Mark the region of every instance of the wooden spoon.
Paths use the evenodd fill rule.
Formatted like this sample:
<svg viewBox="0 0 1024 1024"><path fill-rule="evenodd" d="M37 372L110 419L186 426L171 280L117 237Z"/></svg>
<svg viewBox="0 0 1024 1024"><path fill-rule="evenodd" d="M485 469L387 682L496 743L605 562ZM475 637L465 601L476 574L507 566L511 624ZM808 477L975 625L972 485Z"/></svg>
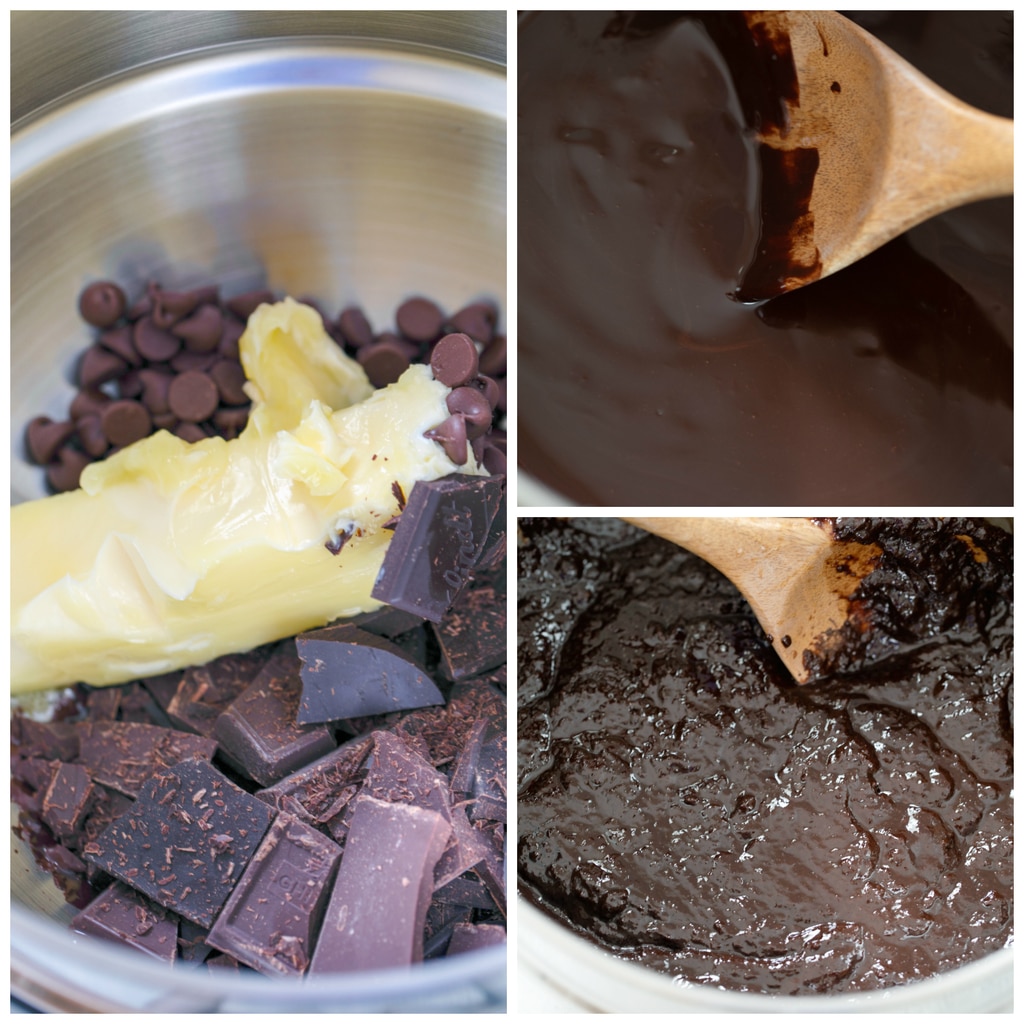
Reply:
<svg viewBox="0 0 1024 1024"><path fill-rule="evenodd" d="M835 541L827 521L790 518L698 518L626 518L628 522L690 550L722 572L747 600L774 647L798 684L813 680L819 658L834 655L836 643L849 644L849 634L838 633L849 620L856 628L855 636L868 628L851 615L850 595L875 568L882 551L878 545Z"/></svg>
<svg viewBox="0 0 1024 1024"><path fill-rule="evenodd" d="M786 104L785 117L762 134L762 231L757 253L741 282L736 298L742 301L764 300L841 270L913 226L941 212L972 201L1013 193L1013 121L981 112L946 93L873 36L834 11L787 11L744 13L756 47L771 59L772 78Z"/></svg>

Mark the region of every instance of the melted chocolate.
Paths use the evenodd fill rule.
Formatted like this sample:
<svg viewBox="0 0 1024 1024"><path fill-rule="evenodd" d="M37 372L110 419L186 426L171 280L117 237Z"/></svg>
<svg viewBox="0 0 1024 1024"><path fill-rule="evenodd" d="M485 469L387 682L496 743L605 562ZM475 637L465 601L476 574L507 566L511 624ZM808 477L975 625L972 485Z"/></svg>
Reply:
<svg viewBox="0 0 1024 1024"><path fill-rule="evenodd" d="M698 558L613 520L520 520L525 541L520 550L519 876L522 891L547 912L613 953L686 981L742 990L796 994L875 989L935 974L1009 944L1012 934L1012 556L1010 537L983 524L949 521L952 539L962 533L984 552L960 600L947 585L958 577L934 539L934 522L837 522L837 531L883 544L887 583L862 596L905 642L904 650L866 670L802 688L792 682L732 584Z"/></svg>
<svg viewBox="0 0 1024 1024"><path fill-rule="evenodd" d="M543 13L527 16L519 26L519 351L520 463L525 470L574 500L589 504L1012 504L1012 199L986 201L934 218L838 274L763 304L740 303L733 297L764 232L758 195L771 174L811 174L811 167L769 168L755 135L791 98L786 70L762 74L733 13ZM1012 20L1007 12L853 15L941 84L975 105L1005 115L1012 113Z"/></svg>

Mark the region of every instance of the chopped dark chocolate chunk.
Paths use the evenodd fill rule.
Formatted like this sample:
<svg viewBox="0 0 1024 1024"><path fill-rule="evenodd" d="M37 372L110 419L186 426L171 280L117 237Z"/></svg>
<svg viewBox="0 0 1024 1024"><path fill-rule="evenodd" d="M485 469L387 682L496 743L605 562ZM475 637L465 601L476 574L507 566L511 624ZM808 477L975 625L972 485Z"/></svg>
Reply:
<svg viewBox="0 0 1024 1024"><path fill-rule="evenodd" d="M309 965L336 865L341 855L341 848L314 828L288 814L280 814L274 822L211 930L207 939L210 945L237 958L240 962L264 973L291 976L301 976Z"/></svg>
<svg viewBox="0 0 1024 1024"><path fill-rule="evenodd" d="M212 737L217 717L249 686L269 659L270 649L264 646L248 653L224 655L205 665L189 668L183 673L167 706L168 716L179 728Z"/></svg>
<svg viewBox="0 0 1024 1024"><path fill-rule="evenodd" d="M431 959L444 955L456 924L471 923L473 912L471 907L442 903L434 901L428 910L424 941L424 960Z"/></svg>
<svg viewBox="0 0 1024 1024"><path fill-rule="evenodd" d="M365 775L364 764L373 747L372 736L365 736L348 741L335 750L257 793L261 799L282 810L286 809L285 801L293 801L287 807L307 820L321 824L341 813Z"/></svg>
<svg viewBox="0 0 1024 1024"><path fill-rule="evenodd" d="M94 787L85 768L76 764L57 764L41 802L41 817L59 839L69 837L77 832L94 798Z"/></svg>
<svg viewBox="0 0 1024 1024"><path fill-rule="evenodd" d="M452 837L435 870L435 890L443 888L480 864L488 853L477 832L468 819L465 806L460 803L450 807L448 811L452 826Z"/></svg>
<svg viewBox="0 0 1024 1024"><path fill-rule="evenodd" d="M487 677L457 682L451 689L446 706L442 708L420 710L406 714L395 727L395 731L407 737L417 736L425 741L430 751L430 760L437 767L453 760L462 748L475 721L480 718L493 718L497 729L505 730L506 702L504 695L494 685L499 682L504 685L505 670L503 668Z"/></svg>
<svg viewBox="0 0 1024 1024"><path fill-rule="evenodd" d="M455 474L435 481L420 481L415 484L394 533L372 593L376 599L438 623L465 586L484 549L504 487L504 478L477 477Z"/></svg>
<svg viewBox="0 0 1024 1024"><path fill-rule="evenodd" d="M25 783L31 790L45 792L49 785L54 773L59 766L59 762L39 757L12 757L11 772L13 777Z"/></svg>
<svg viewBox="0 0 1024 1024"><path fill-rule="evenodd" d="M371 734L374 744L367 766L367 773L359 794L394 803L407 803L433 810L451 822L448 779L425 760L400 737L390 732L378 731Z"/></svg>
<svg viewBox="0 0 1024 1024"><path fill-rule="evenodd" d="M144 782L157 770L174 765L188 758L213 758L217 742L205 738L142 723L87 720L76 724L80 747L78 761L87 768L93 780L113 788L129 796L135 796Z"/></svg>
<svg viewBox="0 0 1024 1024"><path fill-rule="evenodd" d="M296 723L302 684L294 641L289 640L280 645L252 682L216 721L214 733L228 762L262 785L267 786L333 749L336 745L331 733L325 726Z"/></svg>
<svg viewBox="0 0 1024 1024"><path fill-rule="evenodd" d="M180 919L179 924L178 946L180 958L185 961L200 963L204 961L215 951L205 942L209 930L201 927L185 919Z"/></svg>
<svg viewBox="0 0 1024 1024"><path fill-rule="evenodd" d="M423 667L411 659L403 649L383 638L346 624L304 634L297 638L296 645L301 662L302 694L295 717L299 723L324 722L441 704L444 698Z"/></svg>
<svg viewBox="0 0 1024 1024"><path fill-rule="evenodd" d="M442 654L441 670L448 679L457 680L476 676L505 662L507 645L506 627L507 619L506 602L492 587L479 587L464 594L456 605L445 614L441 622L433 626Z"/></svg>
<svg viewBox="0 0 1024 1024"><path fill-rule="evenodd" d="M78 932L116 942L153 958L171 963L177 959L178 917L120 881L113 883L72 920L71 927Z"/></svg>
<svg viewBox="0 0 1024 1024"><path fill-rule="evenodd" d="M424 620L421 616L383 604L382 607L347 620L347 624L352 625L379 636L393 638L423 625Z"/></svg>
<svg viewBox="0 0 1024 1024"><path fill-rule="evenodd" d="M447 843L451 829L441 814L408 804L391 804L362 795L357 800L333 892L310 968L311 974L346 972L404 966L422 959L426 913L431 901L434 868Z"/></svg>
<svg viewBox="0 0 1024 1024"><path fill-rule="evenodd" d="M433 897L438 903L459 906L467 906L478 910L493 911L498 909L494 899L484 882L474 872L462 877L458 877L435 890Z"/></svg>
<svg viewBox="0 0 1024 1024"><path fill-rule="evenodd" d="M25 757L39 757L50 760L71 761L76 760L78 753L78 733L72 723L63 721L39 722L20 714L15 714L11 721L12 739L20 756Z"/></svg>
<svg viewBox="0 0 1024 1024"><path fill-rule="evenodd" d="M158 773L144 785L134 805L83 849L85 858L172 911L204 927L211 926L269 828L275 812L268 805L240 789L206 761L190 760Z"/></svg>
<svg viewBox="0 0 1024 1024"><path fill-rule="evenodd" d="M507 941L505 929L497 925L485 924L469 924L461 923L455 925L452 934L447 951L448 955L456 955L503 944Z"/></svg>
<svg viewBox="0 0 1024 1024"><path fill-rule="evenodd" d="M507 740L504 724L497 728L492 721L480 720L475 723L457 760L451 779L451 790L464 799L470 799L470 817L475 821L479 819L506 821L507 778L506 774Z"/></svg>
<svg viewBox="0 0 1024 1024"><path fill-rule="evenodd" d="M113 720L117 719L123 691L122 687L104 687L91 690L87 695L86 702L89 716L94 720Z"/></svg>

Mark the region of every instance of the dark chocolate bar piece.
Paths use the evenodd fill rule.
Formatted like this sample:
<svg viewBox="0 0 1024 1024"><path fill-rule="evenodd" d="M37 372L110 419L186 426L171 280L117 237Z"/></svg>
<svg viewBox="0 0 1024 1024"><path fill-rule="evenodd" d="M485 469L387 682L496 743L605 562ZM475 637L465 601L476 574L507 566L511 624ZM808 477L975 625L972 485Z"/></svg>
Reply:
<svg viewBox="0 0 1024 1024"><path fill-rule="evenodd" d="M457 760L451 779L452 790L460 799L471 798L470 817L474 820L482 819L506 821L507 773L507 737L503 724L499 729L488 720L477 720Z"/></svg>
<svg viewBox="0 0 1024 1024"><path fill-rule="evenodd" d="M506 489L503 485L499 504L491 523L490 530L478 563L479 567L486 568L503 564L506 558L507 550L506 530L507 530Z"/></svg>
<svg viewBox="0 0 1024 1024"><path fill-rule="evenodd" d="M171 910L204 927L211 926L270 826L275 812L265 803L244 792L206 761L188 760L170 769L162 770L145 783L132 807L83 848L84 858Z"/></svg>
<svg viewBox="0 0 1024 1024"><path fill-rule="evenodd" d="M182 675L166 707L168 715L176 727L212 737L217 717L250 685L269 659L271 651L264 646L247 653L225 655L205 665L189 668Z"/></svg>
<svg viewBox="0 0 1024 1024"><path fill-rule="evenodd" d="M341 855L341 848L314 828L288 814L279 814L210 931L207 941L211 946L233 956L242 963L267 975L302 976L309 965L335 867Z"/></svg>
<svg viewBox="0 0 1024 1024"><path fill-rule="evenodd" d="M413 660L396 644L351 625L338 625L301 635L295 642L301 659L302 696L297 709L297 721L301 723L325 722L442 704L444 698L424 668Z"/></svg>
<svg viewBox="0 0 1024 1024"><path fill-rule="evenodd" d="M471 923L473 911L470 907L442 903L434 901L428 910L424 942L424 960L431 959L444 955L455 925L461 923Z"/></svg>
<svg viewBox="0 0 1024 1024"><path fill-rule="evenodd" d="M447 950L447 955L456 955L494 946L504 945L506 941L506 930L499 925L487 924L456 924L453 929L451 938Z"/></svg>
<svg viewBox="0 0 1024 1024"><path fill-rule="evenodd" d="M506 662L507 646L507 613L505 597L491 587L478 587L463 594L455 606L446 613L439 624L432 625L442 652L441 668L445 676L453 681L477 676Z"/></svg>
<svg viewBox="0 0 1024 1024"><path fill-rule="evenodd" d="M74 761L78 753L78 735L72 723L60 721L46 722L38 722L19 714L13 714L11 721L12 744L21 757L35 757L66 762Z"/></svg>
<svg viewBox="0 0 1024 1024"><path fill-rule="evenodd" d="M376 599L438 623L467 583L482 554L500 504L504 477L477 477L454 474L438 480L417 482L400 517L372 593Z"/></svg>
<svg viewBox="0 0 1024 1024"><path fill-rule="evenodd" d="M365 776L364 764L373 746L372 736L353 738L318 760L301 768L267 788L256 792L258 797L280 810L285 810L313 823L322 824L341 813Z"/></svg>
<svg viewBox="0 0 1024 1024"><path fill-rule="evenodd" d="M68 839L78 831L95 798L94 787L85 768L76 764L57 764L41 802L41 817L58 838Z"/></svg>
<svg viewBox="0 0 1024 1024"><path fill-rule="evenodd" d="M216 721L214 735L231 764L263 786L268 786L336 747L332 733L324 726L299 724L296 720L302 682L294 641L289 640L281 644L253 681Z"/></svg>
<svg viewBox="0 0 1024 1024"><path fill-rule="evenodd" d="M475 722L482 717L493 721L496 729L504 730L506 719L506 698L494 685L504 681L505 673L504 668L488 677L461 681L455 684L450 691L447 703L444 707L418 710L405 715L394 730L407 738L416 736L425 741L429 749L431 762L436 766L451 762L461 751Z"/></svg>
<svg viewBox="0 0 1024 1024"><path fill-rule="evenodd" d="M310 969L311 974L358 971L404 966L422 959L426 913L431 901L434 868L448 841L450 826L439 813L411 805L387 803L362 795L357 800L336 881Z"/></svg>
<svg viewBox="0 0 1024 1024"><path fill-rule="evenodd" d="M386 605L348 620L344 624L352 625L371 633L391 639L422 626L425 622L421 616Z"/></svg>
<svg viewBox="0 0 1024 1024"><path fill-rule="evenodd" d="M114 882L82 911L72 919L71 928L78 932L116 942L153 958L170 963L177 959L178 918L140 893L121 882Z"/></svg>
<svg viewBox="0 0 1024 1024"><path fill-rule="evenodd" d="M129 796L137 795L143 783L157 771L191 758L211 759L216 749L216 741L175 730L136 722L85 721L77 723L80 750L77 762L85 766L94 781L115 789Z"/></svg>
<svg viewBox="0 0 1024 1024"><path fill-rule="evenodd" d="M361 793L383 801L415 804L437 812L450 822L448 780L405 742L403 738L386 731L372 733L374 747Z"/></svg>

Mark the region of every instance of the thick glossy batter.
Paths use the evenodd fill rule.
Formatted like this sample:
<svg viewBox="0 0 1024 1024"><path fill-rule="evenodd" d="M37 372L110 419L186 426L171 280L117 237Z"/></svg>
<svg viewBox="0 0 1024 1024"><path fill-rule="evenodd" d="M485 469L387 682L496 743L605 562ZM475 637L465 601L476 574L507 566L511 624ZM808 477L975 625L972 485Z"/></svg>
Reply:
<svg viewBox="0 0 1024 1024"><path fill-rule="evenodd" d="M521 467L567 497L585 504L637 505L916 504L1002 506L1012 504L1012 199L980 202L934 219L829 279L766 303L744 305L731 298L758 242L760 176L755 124L770 117L772 81L760 113L750 113L750 57L733 13L544 13L526 16L519 28L519 447ZM972 11L854 16L959 97L998 114L1012 115L1012 14ZM745 72L737 89L735 67Z"/></svg>
<svg viewBox="0 0 1024 1024"><path fill-rule="evenodd" d="M883 534L889 611L881 594L870 595L899 653L866 672L802 688L792 683L734 587L701 560L613 520L521 520L519 619L519 871L521 890L546 911L617 954L684 980L742 990L796 994L873 989L935 974L1008 944L1012 931L1012 562L1009 536L984 525L949 523L931 551ZM920 580L941 591L960 578L971 599L922 595ZM872 534L873 524L849 523L858 540ZM958 533L970 537L984 557L981 561Z"/></svg>

